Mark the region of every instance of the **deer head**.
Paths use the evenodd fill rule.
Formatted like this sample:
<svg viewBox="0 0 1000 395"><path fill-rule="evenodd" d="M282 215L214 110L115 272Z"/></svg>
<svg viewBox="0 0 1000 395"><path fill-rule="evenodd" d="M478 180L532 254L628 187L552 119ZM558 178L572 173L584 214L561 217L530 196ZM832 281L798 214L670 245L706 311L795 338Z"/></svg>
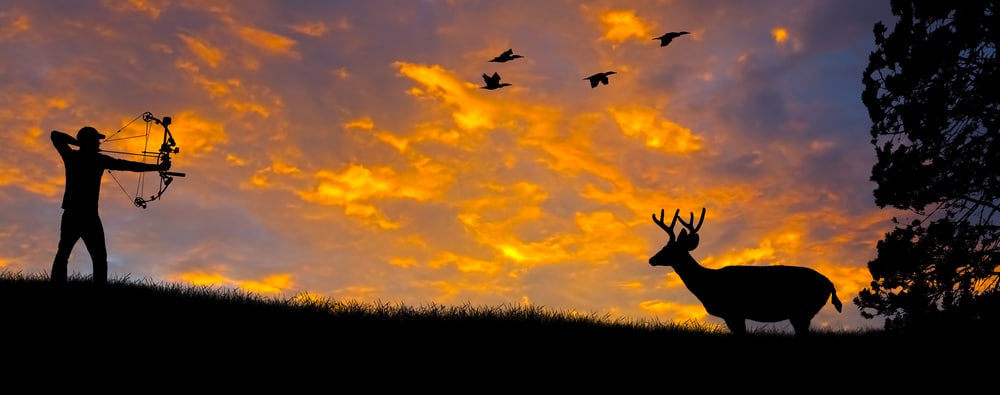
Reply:
<svg viewBox="0 0 1000 395"><path fill-rule="evenodd" d="M679 209L675 211L671 224L667 226L664 221L664 216L665 212L661 209L659 220L654 213L652 216L653 221L669 235L669 239L666 245L656 254L649 259L650 266L671 266L683 257L690 259L690 251L692 251L698 246L700 238L697 233L703 222L706 210L703 208L701 215L696 226L694 223L694 212L691 213L691 218L688 223L679 217ZM675 235L674 227L678 221L686 228L681 230L680 234Z"/></svg>

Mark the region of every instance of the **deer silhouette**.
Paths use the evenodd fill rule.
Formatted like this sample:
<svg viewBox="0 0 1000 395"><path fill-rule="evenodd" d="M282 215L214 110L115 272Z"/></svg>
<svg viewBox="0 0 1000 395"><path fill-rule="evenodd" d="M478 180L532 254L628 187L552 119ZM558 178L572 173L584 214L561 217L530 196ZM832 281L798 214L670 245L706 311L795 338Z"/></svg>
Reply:
<svg viewBox="0 0 1000 395"><path fill-rule="evenodd" d="M704 207L696 226L693 211L689 223L678 217L680 209L676 211L669 227L664 222L664 212L662 208L659 219L653 214L653 221L669 235L669 241L661 250L648 260L651 266L672 266L690 292L694 294L709 314L723 319L732 333L742 336L746 334L746 319L761 322L776 322L789 320L797 337L808 335L811 319L826 305L828 298L839 313L843 303L838 299L833 283L826 277L813 269L805 267L777 265L767 266L728 266L717 269L702 267L690 254L699 244L698 232L704 220L705 212ZM679 220L684 228L675 236L674 227Z"/></svg>

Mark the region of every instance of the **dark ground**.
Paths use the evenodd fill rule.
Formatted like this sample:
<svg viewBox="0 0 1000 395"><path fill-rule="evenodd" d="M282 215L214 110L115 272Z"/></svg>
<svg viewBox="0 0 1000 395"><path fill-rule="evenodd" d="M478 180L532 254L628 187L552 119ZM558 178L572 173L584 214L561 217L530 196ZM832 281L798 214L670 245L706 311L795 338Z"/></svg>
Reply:
<svg viewBox="0 0 1000 395"><path fill-rule="evenodd" d="M101 291L81 282L57 288L48 284L0 284L0 338L4 339L5 383L40 376L34 384L46 388L55 381L100 389L139 385L140 392L170 388L226 391L280 389L283 393L420 391L447 392L599 392L653 389L659 392L699 392L735 389L751 393L870 393L924 390L942 385L956 390L976 382L992 387L999 372L996 336L895 336L881 332L845 334L824 333L802 339L786 335L753 335L742 339L726 334L687 331L651 331L563 322L417 319L396 320L373 317L341 317L310 311L202 300L188 300L132 287L110 287Z"/></svg>

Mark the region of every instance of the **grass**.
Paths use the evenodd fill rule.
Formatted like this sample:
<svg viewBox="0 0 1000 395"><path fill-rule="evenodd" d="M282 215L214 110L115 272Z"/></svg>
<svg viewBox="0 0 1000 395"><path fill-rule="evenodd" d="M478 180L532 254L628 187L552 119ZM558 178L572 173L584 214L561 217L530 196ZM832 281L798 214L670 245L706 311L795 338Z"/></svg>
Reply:
<svg viewBox="0 0 1000 395"><path fill-rule="evenodd" d="M295 298L270 298L237 290L151 282L147 280L112 279L106 287L95 287L86 278L74 277L62 285L49 284L47 276L4 272L0 274L0 311L6 359L24 361L26 366L70 366L85 370L99 360L102 372L130 372L129 376L162 381L165 374L184 383L193 376L226 377L237 380L280 378L298 383L354 378L375 372L386 377L365 384L385 389L401 380L429 379L446 375L445 383L519 382L537 376L549 379L564 377L557 388L565 390L579 384L591 391L607 381L637 383L660 375L677 379L707 372L738 374L741 384L773 382L793 372L800 378L840 376L853 365L890 358L896 366L916 368L936 361L929 355L941 351L949 362L971 357L975 339L902 338L874 330L855 332L820 331L805 339L761 330L741 339L716 326L688 323L612 320L604 316L555 311L535 306L413 306Z"/></svg>

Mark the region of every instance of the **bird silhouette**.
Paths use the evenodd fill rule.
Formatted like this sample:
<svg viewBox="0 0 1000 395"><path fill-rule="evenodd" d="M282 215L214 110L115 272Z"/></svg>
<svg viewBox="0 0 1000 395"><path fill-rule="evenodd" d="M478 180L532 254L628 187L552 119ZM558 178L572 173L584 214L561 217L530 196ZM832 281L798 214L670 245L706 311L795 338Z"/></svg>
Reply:
<svg viewBox="0 0 1000 395"><path fill-rule="evenodd" d="M508 50L504 52L500 55L488 61L491 62L496 62L501 63L513 60L518 58L522 58L522 55L514 55L512 49L508 49Z"/></svg>
<svg viewBox="0 0 1000 395"><path fill-rule="evenodd" d="M660 47L666 46L672 42L672 40L683 35L690 34L686 31L681 31L679 32L670 32L666 33L658 37L652 39L655 40L660 40Z"/></svg>
<svg viewBox="0 0 1000 395"><path fill-rule="evenodd" d="M613 71L604 72L598 73L584 79L590 81L591 88L595 88L600 83L606 85L608 84L608 76L617 73Z"/></svg>
<svg viewBox="0 0 1000 395"><path fill-rule="evenodd" d="M500 83L500 75L495 71L491 77L484 73L482 76L484 80L486 85L480 88L485 89L491 90L498 89L507 86L513 85L509 83Z"/></svg>

